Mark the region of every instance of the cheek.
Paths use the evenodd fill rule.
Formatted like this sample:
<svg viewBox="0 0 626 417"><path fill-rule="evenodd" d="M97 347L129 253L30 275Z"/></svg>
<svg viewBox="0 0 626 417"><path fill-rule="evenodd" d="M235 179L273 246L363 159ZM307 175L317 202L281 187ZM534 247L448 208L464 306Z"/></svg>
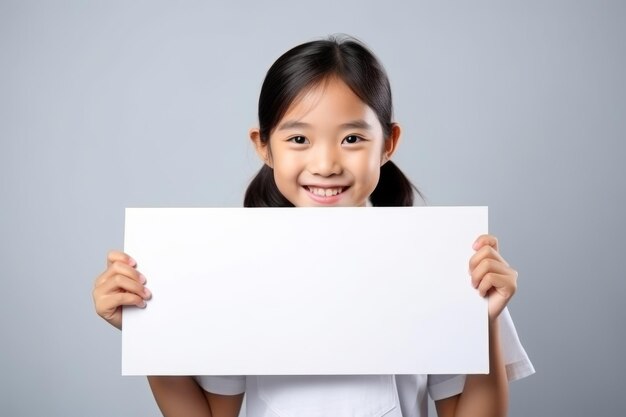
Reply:
<svg viewBox="0 0 626 417"><path fill-rule="evenodd" d="M287 190L292 189L297 186L297 180L300 172L297 161L292 158L277 158L276 160L281 162L274 164L274 179L280 191L284 194Z"/></svg>
<svg viewBox="0 0 626 417"><path fill-rule="evenodd" d="M281 176L286 178L290 178L297 174L297 170L296 168L297 164L295 164L293 160L286 159L288 160L283 159L282 162L275 165L275 172L280 174Z"/></svg>
<svg viewBox="0 0 626 417"><path fill-rule="evenodd" d="M380 177L380 156L373 152L368 159L362 162L362 169L361 173L362 177L363 191L369 196L375 189L379 181Z"/></svg>
<svg viewBox="0 0 626 417"><path fill-rule="evenodd" d="M370 171L370 175L368 179L368 183L370 190L370 194L375 189L377 185L380 178L380 168L378 164L376 164L374 171Z"/></svg>
<svg viewBox="0 0 626 417"><path fill-rule="evenodd" d="M371 152L366 155L355 156L351 161L352 171L363 181L371 182L372 180L377 182L380 174L380 158L375 152Z"/></svg>

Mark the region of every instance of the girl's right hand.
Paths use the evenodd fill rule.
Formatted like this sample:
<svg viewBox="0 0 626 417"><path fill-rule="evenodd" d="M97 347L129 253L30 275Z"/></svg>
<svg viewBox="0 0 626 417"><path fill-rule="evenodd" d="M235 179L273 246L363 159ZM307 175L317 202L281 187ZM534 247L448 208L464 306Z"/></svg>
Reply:
<svg viewBox="0 0 626 417"><path fill-rule="evenodd" d="M127 305L134 305L141 308L147 306L145 301L151 297L151 292L144 286L146 279L143 275L136 270L137 263L131 256L119 251L110 251L107 256L107 267L105 271L97 277L92 294L96 311L100 316L112 325L119 329L122 329L122 306Z"/></svg>

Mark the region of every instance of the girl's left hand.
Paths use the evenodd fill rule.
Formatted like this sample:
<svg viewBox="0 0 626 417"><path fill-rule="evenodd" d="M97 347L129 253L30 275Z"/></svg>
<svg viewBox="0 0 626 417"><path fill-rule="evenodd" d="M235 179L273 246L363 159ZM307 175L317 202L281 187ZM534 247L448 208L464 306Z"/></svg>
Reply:
<svg viewBox="0 0 626 417"><path fill-rule="evenodd" d="M494 321L505 307L515 292L517 287L516 283L518 275L517 271L510 267L498 251L498 242L497 237L487 234L478 237L472 248L477 252L470 258L469 265L469 270L474 288L477 288L481 296L488 296L488 308L490 321Z"/></svg>

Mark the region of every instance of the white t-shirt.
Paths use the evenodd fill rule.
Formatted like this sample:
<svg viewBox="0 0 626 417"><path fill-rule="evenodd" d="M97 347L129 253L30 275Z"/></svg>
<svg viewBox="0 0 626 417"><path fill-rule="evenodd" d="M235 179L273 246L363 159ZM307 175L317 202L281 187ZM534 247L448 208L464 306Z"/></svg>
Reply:
<svg viewBox="0 0 626 417"><path fill-rule="evenodd" d="M298 375L296 376L197 376L196 380L208 392L226 395L246 393L246 417L312 417L333 416L402 417L426 417L428 412L427 393L434 400L450 397L462 392L466 375ZM519 340L517 333L509 313L505 307L499 318L501 344L508 380L513 381L533 374L535 370Z"/></svg>

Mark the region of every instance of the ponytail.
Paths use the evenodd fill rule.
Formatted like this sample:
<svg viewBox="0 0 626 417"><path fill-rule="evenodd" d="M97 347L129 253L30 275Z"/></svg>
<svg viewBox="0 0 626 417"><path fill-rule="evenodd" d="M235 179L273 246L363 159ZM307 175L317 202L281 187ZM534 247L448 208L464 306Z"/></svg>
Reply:
<svg viewBox="0 0 626 417"><path fill-rule="evenodd" d="M381 166L379 182L370 197L370 200L373 206L412 206L414 201L414 191L423 199L422 195L419 191L393 162L389 161Z"/></svg>

